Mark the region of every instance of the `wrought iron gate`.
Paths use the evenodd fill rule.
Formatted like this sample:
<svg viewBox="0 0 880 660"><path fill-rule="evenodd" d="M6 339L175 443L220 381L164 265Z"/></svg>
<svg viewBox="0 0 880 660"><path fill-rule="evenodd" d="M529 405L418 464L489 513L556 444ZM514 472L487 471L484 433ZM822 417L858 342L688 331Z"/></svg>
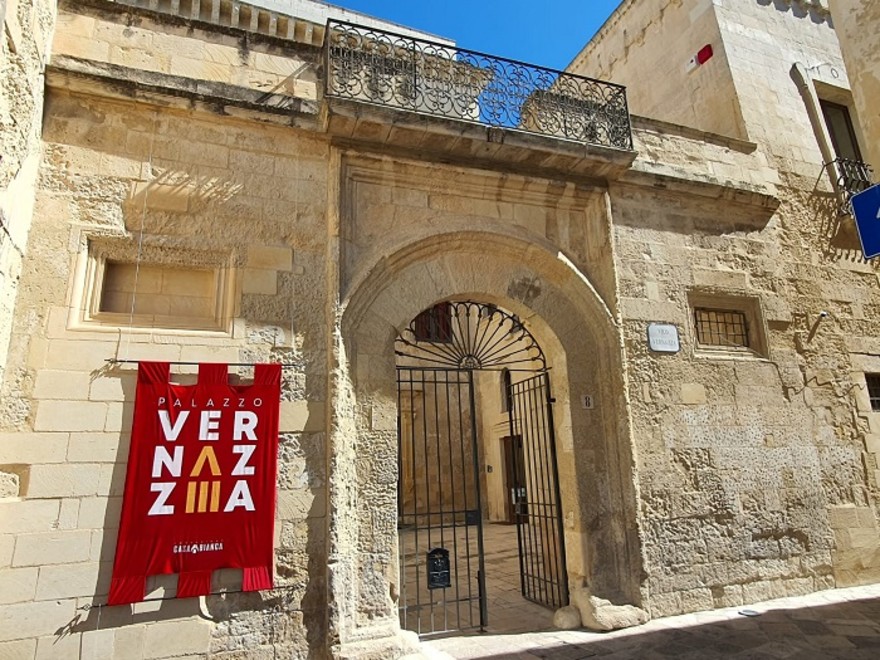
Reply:
<svg viewBox="0 0 880 660"><path fill-rule="evenodd" d="M514 484L522 595L529 600L554 609L568 604L568 587L558 478L552 405L548 374L544 372L509 385L509 408L510 434L520 446L512 454L514 461L522 461L523 465L515 466L513 473L523 482Z"/></svg>
<svg viewBox="0 0 880 660"><path fill-rule="evenodd" d="M544 356L535 340L517 317L491 305L468 302L440 303L417 316L397 339L398 441L399 445L398 514L400 561L400 626L423 635L488 626L486 575L483 543L482 472L477 434L474 370L517 373L506 381L511 435L522 447L516 474L516 518L523 597L551 608L568 603L549 381Z"/></svg>
<svg viewBox="0 0 880 660"><path fill-rule="evenodd" d="M474 412L473 372L469 370L398 368L399 453L398 507L400 558L400 615L402 627L424 634L485 627L487 617L478 450Z"/></svg>

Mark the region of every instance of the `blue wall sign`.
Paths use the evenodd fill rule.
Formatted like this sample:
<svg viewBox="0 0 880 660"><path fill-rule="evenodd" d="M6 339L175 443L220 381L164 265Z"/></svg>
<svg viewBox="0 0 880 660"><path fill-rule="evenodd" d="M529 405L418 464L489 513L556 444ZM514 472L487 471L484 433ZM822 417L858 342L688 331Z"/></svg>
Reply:
<svg viewBox="0 0 880 660"><path fill-rule="evenodd" d="M865 259L869 259L880 255L880 184L877 184L855 195L851 199L852 208Z"/></svg>

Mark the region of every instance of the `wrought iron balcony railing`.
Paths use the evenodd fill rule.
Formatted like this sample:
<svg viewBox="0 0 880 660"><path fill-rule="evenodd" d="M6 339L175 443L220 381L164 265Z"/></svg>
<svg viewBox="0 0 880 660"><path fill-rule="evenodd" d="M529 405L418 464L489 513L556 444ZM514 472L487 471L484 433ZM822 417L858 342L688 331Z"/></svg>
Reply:
<svg viewBox="0 0 880 660"><path fill-rule="evenodd" d="M826 164L830 175L835 183L835 188L838 194L840 205L840 215L850 214L850 201L851 197L873 185L873 174L870 166L861 161L838 158Z"/></svg>
<svg viewBox="0 0 880 660"><path fill-rule="evenodd" d="M632 135L625 88L619 85L463 49L451 44L433 42L344 22L328 21L326 33L326 95L447 118L469 121L496 127L514 129L623 150L632 150Z"/></svg>

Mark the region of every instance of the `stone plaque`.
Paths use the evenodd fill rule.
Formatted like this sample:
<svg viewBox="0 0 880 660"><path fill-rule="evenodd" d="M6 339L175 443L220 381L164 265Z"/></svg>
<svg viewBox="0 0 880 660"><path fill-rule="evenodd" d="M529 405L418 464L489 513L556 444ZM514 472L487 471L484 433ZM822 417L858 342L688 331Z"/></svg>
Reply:
<svg viewBox="0 0 880 660"><path fill-rule="evenodd" d="M680 349L679 337L677 327L671 324L655 323L650 323L648 327L648 334L649 346L652 351L663 352L677 353Z"/></svg>

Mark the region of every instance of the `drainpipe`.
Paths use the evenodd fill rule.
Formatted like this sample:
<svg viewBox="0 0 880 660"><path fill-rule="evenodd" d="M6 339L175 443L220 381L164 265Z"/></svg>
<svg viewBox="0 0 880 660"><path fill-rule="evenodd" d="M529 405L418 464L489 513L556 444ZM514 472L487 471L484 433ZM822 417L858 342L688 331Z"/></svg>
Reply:
<svg viewBox="0 0 880 660"><path fill-rule="evenodd" d="M829 134L822 114L818 96L813 85L811 77L803 63L798 62L793 65L789 74L796 84L805 104L814 133L817 137L824 164L828 166L836 159ZM833 188L838 195L843 194L838 185L837 176L830 176Z"/></svg>

